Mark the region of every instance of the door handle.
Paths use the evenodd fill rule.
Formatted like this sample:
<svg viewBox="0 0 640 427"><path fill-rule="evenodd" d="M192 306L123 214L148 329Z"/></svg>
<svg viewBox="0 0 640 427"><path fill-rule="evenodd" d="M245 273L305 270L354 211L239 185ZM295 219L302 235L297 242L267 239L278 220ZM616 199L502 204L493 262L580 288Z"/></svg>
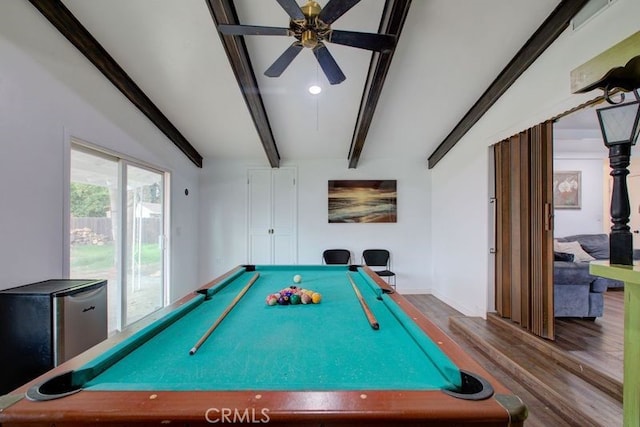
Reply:
<svg viewBox="0 0 640 427"><path fill-rule="evenodd" d="M545 231L552 231L553 229L553 220L554 216L552 206L550 203L545 203L544 206L544 227Z"/></svg>

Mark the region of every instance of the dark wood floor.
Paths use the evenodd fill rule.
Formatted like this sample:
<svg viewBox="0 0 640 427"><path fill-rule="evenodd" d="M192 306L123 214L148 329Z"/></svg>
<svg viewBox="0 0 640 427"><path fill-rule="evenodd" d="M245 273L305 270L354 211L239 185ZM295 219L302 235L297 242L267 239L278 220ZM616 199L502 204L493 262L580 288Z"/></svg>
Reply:
<svg viewBox="0 0 640 427"><path fill-rule="evenodd" d="M604 316L599 318L594 322L577 319L556 319L556 339L554 343L558 348L564 350L588 364L596 366L621 382L623 373L623 338L624 316L624 291L619 290L605 292Z"/></svg>
<svg viewBox="0 0 640 427"><path fill-rule="evenodd" d="M620 425L620 405L605 405L609 407L616 406L610 415L602 417L612 422L597 422L588 423L568 420L567 414L550 407L549 402L542 398L540 393L531 393L532 382L527 381L527 374L514 374L514 370L502 365L499 357L491 357L475 343L457 329L451 326L451 320L475 322L482 326L489 322L476 318L467 318L449 306L430 295L406 295L407 299L452 337L484 367L513 392L523 400L529 409L529 415L525 425L531 427L601 425L613 426ZM577 319L556 319L556 342L543 340L545 345L549 344L558 352L566 352L584 362L584 367L602 369L621 382L622 373L623 311L623 291L605 293L605 315L593 321ZM530 351L530 355L524 364L539 377L547 377L548 383L561 389L557 393L566 394L575 391L576 400L580 399L582 385L576 384L574 379L567 383L560 383L565 376L556 369L540 368L547 357L535 351ZM508 341L515 338L504 328L490 328L493 333L502 334ZM585 406L593 405L592 401L578 402L577 409L582 402ZM603 399L612 399L609 395L604 395ZM576 390L567 390L574 386ZM519 345L509 344L514 347Z"/></svg>

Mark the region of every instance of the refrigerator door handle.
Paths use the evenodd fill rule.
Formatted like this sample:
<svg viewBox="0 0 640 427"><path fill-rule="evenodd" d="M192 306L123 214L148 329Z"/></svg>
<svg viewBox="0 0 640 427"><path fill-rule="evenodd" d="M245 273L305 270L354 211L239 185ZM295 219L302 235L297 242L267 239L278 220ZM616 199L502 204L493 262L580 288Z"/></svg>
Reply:
<svg viewBox="0 0 640 427"><path fill-rule="evenodd" d="M55 336L54 359L55 366L71 358L90 347L107 338L107 289L106 281L104 286L87 290L70 293L53 299L54 315L53 323Z"/></svg>
<svg viewBox="0 0 640 427"><path fill-rule="evenodd" d="M79 292L67 295L66 298L68 298L76 303L80 303L84 300L88 300L93 298L97 295L103 292L103 288L99 286L99 288L88 291L79 291Z"/></svg>

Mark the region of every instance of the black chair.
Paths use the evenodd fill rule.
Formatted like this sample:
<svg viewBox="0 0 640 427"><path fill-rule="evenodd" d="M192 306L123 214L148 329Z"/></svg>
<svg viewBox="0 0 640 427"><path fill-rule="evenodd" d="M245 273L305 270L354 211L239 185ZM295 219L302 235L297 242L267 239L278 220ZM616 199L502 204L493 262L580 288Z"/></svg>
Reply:
<svg viewBox="0 0 640 427"><path fill-rule="evenodd" d="M385 249L368 249L363 251L362 258L364 264L370 267L382 267L382 270L371 269L380 276L386 278L387 282L395 289L396 285L396 280L395 282L396 275L391 269L391 260L389 251ZM393 283L390 283L392 279Z"/></svg>
<svg viewBox="0 0 640 427"><path fill-rule="evenodd" d="M323 252L323 262L326 264L349 264L351 259L351 254L349 250L343 249L328 249Z"/></svg>

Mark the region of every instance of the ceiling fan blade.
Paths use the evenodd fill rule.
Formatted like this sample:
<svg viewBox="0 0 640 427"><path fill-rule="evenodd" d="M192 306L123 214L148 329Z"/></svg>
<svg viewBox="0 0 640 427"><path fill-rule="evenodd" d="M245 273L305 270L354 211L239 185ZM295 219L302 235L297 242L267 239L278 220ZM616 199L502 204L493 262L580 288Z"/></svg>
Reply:
<svg viewBox="0 0 640 427"><path fill-rule="evenodd" d="M272 27L226 24L218 24L217 28L223 35L268 35L287 36L291 34L289 28Z"/></svg>
<svg viewBox="0 0 640 427"><path fill-rule="evenodd" d="M296 1L297 0L276 0L279 4L287 13L293 20L304 20L305 17Z"/></svg>
<svg viewBox="0 0 640 427"><path fill-rule="evenodd" d="M346 78L342 71L329 51L323 43L319 43L313 48L313 52L328 80L333 85L338 84L345 80Z"/></svg>
<svg viewBox="0 0 640 427"><path fill-rule="evenodd" d="M327 41L338 44L375 51L381 51L392 50L396 44L396 36L386 34L366 33L352 31L332 30Z"/></svg>
<svg viewBox="0 0 640 427"><path fill-rule="evenodd" d="M318 18L326 24L330 25L336 20L358 3L361 0L330 0L322 9L318 17Z"/></svg>
<svg viewBox="0 0 640 427"><path fill-rule="evenodd" d="M279 77L303 48L303 47L299 42L295 42L285 50L283 54L266 70L264 74L269 77Z"/></svg>

